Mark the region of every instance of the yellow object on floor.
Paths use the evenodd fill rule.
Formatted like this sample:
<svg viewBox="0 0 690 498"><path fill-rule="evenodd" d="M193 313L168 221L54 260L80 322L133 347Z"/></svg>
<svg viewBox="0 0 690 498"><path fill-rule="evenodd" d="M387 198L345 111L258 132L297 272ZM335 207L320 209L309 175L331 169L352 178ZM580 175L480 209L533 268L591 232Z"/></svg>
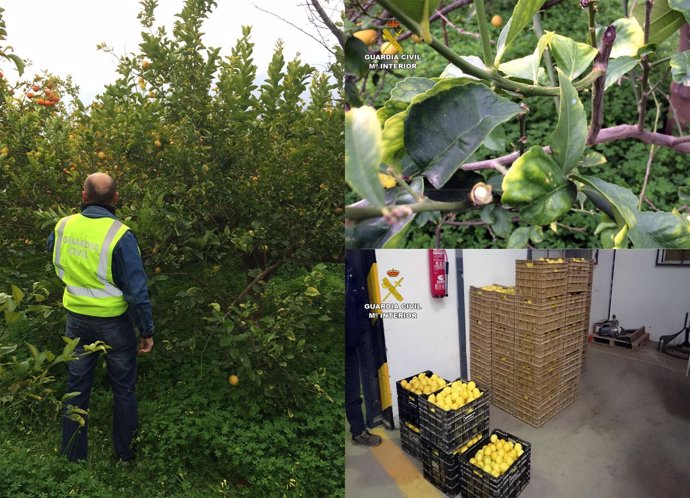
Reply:
<svg viewBox="0 0 690 498"><path fill-rule="evenodd" d="M371 448L372 453L403 494L409 498L416 498L423 497L427 498L442 497L445 496L436 488L432 484L425 480L423 474L414 462L413 458L402 451L400 447L390 440L385 429L375 429L369 431L382 437L383 441L379 446Z"/></svg>

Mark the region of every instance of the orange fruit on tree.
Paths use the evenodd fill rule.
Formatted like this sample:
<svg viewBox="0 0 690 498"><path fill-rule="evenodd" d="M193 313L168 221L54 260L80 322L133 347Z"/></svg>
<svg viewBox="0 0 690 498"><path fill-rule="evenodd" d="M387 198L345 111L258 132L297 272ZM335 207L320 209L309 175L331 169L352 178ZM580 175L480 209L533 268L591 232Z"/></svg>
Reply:
<svg viewBox="0 0 690 498"><path fill-rule="evenodd" d="M150 66L150 62L148 60L144 60L142 63L142 69L145 70L149 68Z"/></svg>
<svg viewBox="0 0 690 498"><path fill-rule="evenodd" d="M237 386L239 383L239 378L235 375L234 374L229 376L228 380L231 386Z"/></svg>
<svg viewBox="0 0 690 498"><path fill-rule="evenodd" d="M494 15L491 19L491 21L490 21L492 25L493 26L497 28L501 27L503 24L503 18L499 15Z"/></svg>
<svg viewBox="0 0 690 498"><path fill-rule="evenodd" d="M32 86L32 90L35 92L41 91L40 90L40 86L35 84Z"/></svg>

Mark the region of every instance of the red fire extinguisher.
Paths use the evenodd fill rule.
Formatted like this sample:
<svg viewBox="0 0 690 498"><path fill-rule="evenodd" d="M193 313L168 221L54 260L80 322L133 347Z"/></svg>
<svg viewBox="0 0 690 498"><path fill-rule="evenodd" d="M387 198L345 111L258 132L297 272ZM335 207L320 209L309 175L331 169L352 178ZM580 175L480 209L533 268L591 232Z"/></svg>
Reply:
<svg viewBox="0 0 690 498"><path fill-rule="evenodd" d="M447 284L447 280L449 269L448 258L445 250L441 249L428 249L429 260L430 282L432 298L440 298L448 296Z"/></svg>

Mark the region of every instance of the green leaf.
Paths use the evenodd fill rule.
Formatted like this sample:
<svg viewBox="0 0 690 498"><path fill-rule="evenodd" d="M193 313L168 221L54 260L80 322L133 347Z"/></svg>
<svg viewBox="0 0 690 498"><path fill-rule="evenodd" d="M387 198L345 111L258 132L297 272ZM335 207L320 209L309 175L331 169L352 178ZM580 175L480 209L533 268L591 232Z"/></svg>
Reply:
<svg viewBox="0 0 690 498"><path fill-rule="evenodd" d="M674 10L682 13L687 23L690 23L690 0L668 0L669 7Z"/></svg>
<svg viewBox="0 0 690 498"><path fill-rule="evenodd" d="M345 71L360 77L364 76L368 69L368 62L365 57L368 53L368 48L365 43L353 36L349 36L346 41L344 50L345 58Z"/></svg>
<svg viewBox="0 0 690 498"><path fill-rule="evenodd" d="M563 72L568 79L573 80L583 73L595 58L598 52L595 48L587 44L577 42L569 38L555 34L553 34L550 44L551 53L554 55L557 65Z"/></svg>
<svg viewBox="0 0 690 498"><path fill-rule="evenodd" d="M304 294L311 297L315 297L320 295L320 293L317 288L313 287L309 287L305 290Z"/></svg>
<svg viewBox="0 0 690 498"><path fill-rule="evenodd" d="M549 45L555 33L547 31L540 38L538 42L534 53L537 59L537 67L533 69L532 79L535 84L539 81L539 73L540 65L543 54L545 50Z"/></svg>
<svg viewBox="0 0 690 498"><path fill-rule="evenodd" d="M13 299L18 306L24 298L25 294L20 288L12 284L11 289Z"/></svg>
<svg viewBox="0 0 690 498"><path fill-rule="evenodd" d="M608 65L606 74L605 89L607 89L612 85L620 80L620 78L636 67L638 60L635 58L628 56L622 56L615 59L610 59Z"/></svg>
<svg viewBox="0 0 690 498"><path fill-rule="evenodd" d="M385 121L396 114L406 110L416 95L423 93L429 90L434 86L435 82L431 79L419 77L408 77L398 82L391 92L390 97L377 112L381 126L385 125Z"/></svg>
<svg viewBox="0 0 690 498"><path fill-rule="evenodd" d="M637 200L633 193L629 190L614 184L608 183L596 177L575 175L571 178L584 184L583 191L601 211L608 215L609 218L614 219L619 227L626 225L630 226L634 226L636 222L637 205Z"/></svg>
<svg viewBox="0 0 690 498"><path fill-rule="evenodd" d="M685 18L681 12L671 9L668 0L655 0L651 18L649 43L658 45L664 41L679 29L685 22ZM632 11L640 26L644 26L645 18L645 1L638 1Z"/></svg>
<svg viewBox="0 0 690 498"><path fill-rule="evenodd" d="M499 70L505 74L511 77L530 81L534 81L536 73L536 81L540 81L545 74L545 70L539 66L541 57L537 55L537 52L524 57L499 64Z"/></svg>
<svg viewBox="0 0 690 498"><path fill-rule="evenodd" d="M576 166L577 161L581 158L586 145L587 125L584 108L577 93L568 77L560 68L556 68L558 74L560 102L558 123L550 139L550 144L554 160L560 165L564 173L567 173Z"/></svg>
<svg viewBox="0 0 690 498"><path fill-rule="evenodd" d="M628 236L636 248L667 248L671 249L680 248L690 248L690 215L664 212L639 212L637 216L637 224L630 229Z"/></svg>
<svg viewBox="0 0 690 498"><path fill-rule="evenodd" d="M679 199L681 202L686 202L690 201L690 187L679 187L678 189L678 193Z"/></svg>
<svg viewBox="0 0 690 498"><path fill-rule="evenodd" d="M23 60L18 56L15 54L10 54L6 55L6 57L14 62L19 76L22 76L23 73L25 68L25 64Z"/></svg>
<svg viewBox="0 0 690 498"><path fill-rule="evenodd" d="M474 80L479 80L476 77L463 72L460 68L451 63L446 66L443 71L439 77L439 79L455 78L464 77ZM471 55L469 56L460 56L460 59L478 68L486 70L486 66L480 57Z"/></svg>
<svg viewBox="0 0 690 498"><path fill-rule="evenodd" d="M431 0L427 3L429 8L425 9L425 0L392 0L391 3L399 9L406 15L416 22L422 25L426 18L428 24L428 16L435 11L441 0Z"/></svg>
<svg viewBox="0 0 690 498"><path fill-rule="evenodd" d="M486 223L490 225L494 234L501 238L506 238L511 234L512 228L512 216L510 212L494 204L490 204L483 207L480 214L481 219Z"/></svg>
<svg viewBox="0 0 690 498"><path fill-rule="evenodd" d="M690 49L683 52L677 52L671 57L670 64L673 81L678 84L686 86L690 86Z"/></svg>
<svg viewBox="0 0 690 498"><path fill-rule="evenodd" d="M381 131L374 107L366 107L354 108L346 112L345 117L345 177L347 182L356 193L378 208L384 208L384 199L383 190L378 177L378 171L381 160Z"/></svg>
<svg viewBox="0 0 690 498"><path fill-rule="evenodd" d="M502 184L503 191L502 203L513 206L523 206L520 213L521 218L530 224L539 225L546 225L558 219L569 210L576 198L576 187L567 180L560 167L539 146L535 146L515 161L504 178Z"/></svg>
<svg viewBox="0 0 690 498"><path fill-rule="evenodd" d="M345 82L345 98L347 103L352 107L358 107L362 105L362 101L360 96L359 91L354 81L348 79Z"/></svg>
<svg viewBox="0 0 690 498"><path fill-rule="evenodd" d="M612 22L616 29L616 37L611 52L610 58L614 59L623 56L627 56L634 57L638 54L638 50L644 45L644 33L640 23L634 18L621 18Z"/></svg>
<svg viewBox="0 0 690 498"><path fill-rule="evenodd" d="M508 240L507 244L507 248L512 249L516 249L523 248L527 247L529 240L531 232L531 227L519 227L511 234Z"/></svg>
<svg viewBox="0 0 690 498"><path fill-rule="evenodd" d="M494 66L498 67L505 51L520 33L532 20L534 16L539 10L546 0L518 0L511 17L502 30L497 43L497 54L494 62Z"/></svg>
<svg viewBox="0 0 690 498"><path fill-rule="evenodd" d="M530 230L529 238L534 244L538 244L542 242L544 238L543 230L541 226L533 226Z"/></svg>
<svg viewBox="0 0 690 498"><path fill-rule="evenodd" d="M577 165L577 168L586 168L598 166L607 163L606 157L602 154L592 150L586 152Z"/></svg>
<svg viewBox="0 0 690 498"><path fill-rule="evenodd" d="M404 130L405 120L408 114L406 110L393 116L386 120L381 136L382 140L382 161L393 168L399 174L402 169L401 161L406 152L404 146Z"/></svg>
<svg viewBox="0 0 690 498"><path fill-rule="evenodd" d="M0 356L6 355L11 353L15 351L17 349L17 345L15 344L11 344L13 345L1 346L0 347Z"/></svg>
<svg viewBox="0 0 690 498"><path fill-rule="evenodd" d="M488 149L497 152L501 152L505 151L506 143L506 139L505 132L502 126L498 126L488 135L482 145Z"/></svg>
<svg viewBox="0 0 690 498"><path fill-rule="evenodd" d="M467 83L436 94L410 106L408 118L405 123L405 145L408 153L417 165L423 169L423 173L436 188L443 186L469 157L474 153L494 128L500 124L523 112L520 106L504 98L498 96L484 85L475 83ZM441 80L440 84L450 80Z"/></svg>

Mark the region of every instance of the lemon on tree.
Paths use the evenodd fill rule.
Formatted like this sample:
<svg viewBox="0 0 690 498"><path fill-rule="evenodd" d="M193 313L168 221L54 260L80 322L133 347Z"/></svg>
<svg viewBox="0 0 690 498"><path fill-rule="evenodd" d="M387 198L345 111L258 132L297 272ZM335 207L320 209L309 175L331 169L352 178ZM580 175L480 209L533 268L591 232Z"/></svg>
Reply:
<svg viewBox="0 0 690 498"><path fill-rule="evenodd" d="M397 50L396 46L389 42L384 42L381 46L380 53L384 55L394 55L398 53L398 48Z"/></svg>
<svg viewBox="0 0 690 498"><path fill-rule="evenodd" d="M361 41L366 45L369 46L376 42L378 35L378 31L375 29L364 29L366 30L361 30L353 33L353 36Z"/></svg>

